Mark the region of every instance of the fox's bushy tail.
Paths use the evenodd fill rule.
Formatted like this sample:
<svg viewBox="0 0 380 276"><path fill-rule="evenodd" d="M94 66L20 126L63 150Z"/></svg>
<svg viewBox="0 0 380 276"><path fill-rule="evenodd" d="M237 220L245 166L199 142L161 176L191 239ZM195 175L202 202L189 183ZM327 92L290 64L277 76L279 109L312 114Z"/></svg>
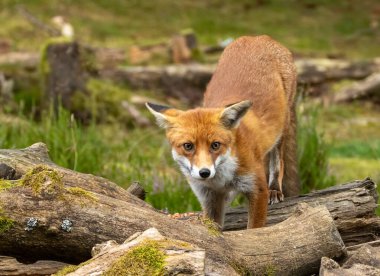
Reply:
<svg viewBox="0 0 380 276"><path fill-rule="evenodd" d="M281 56L280 63L281 73L287 97L289 107L287 124L285 126L282 138L283 144L284 177L283 178L283 192L285 197L300 195L300 182L298 174L297 145L297 125L296 106L297 74L292 55L288 50L288 54Z"/></svg>
<svg viewBox="0 0 380 276"><path fill-rule="evenodd" d="M283 154L284 163L283 191L285 197L294 196L299 195L300 191L300 182L298 174L297 149L297 121L295 109L295 103L293 103L291 107L289 116L290 116L289 124L283 135L283 143L284 155Z"/></svg>

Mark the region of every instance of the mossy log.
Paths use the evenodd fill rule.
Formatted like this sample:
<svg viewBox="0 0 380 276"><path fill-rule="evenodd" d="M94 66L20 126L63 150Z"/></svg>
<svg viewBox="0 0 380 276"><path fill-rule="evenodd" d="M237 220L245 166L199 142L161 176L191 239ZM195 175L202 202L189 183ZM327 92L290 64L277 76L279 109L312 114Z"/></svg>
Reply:
<svg viewBox="0 0 380 276"><path fill-rule="evenodd" d="M76 263L89 259L91 248L96 244L111 240L120 243L137 232L142 232L149 228L155 228L163 235L168 238L187 242L206 251L205 271L218 273L222 275L226 272L236 271L242 274L256 273L261 274L274 270L280 275L309 275L318 271L320 260L323 255L332 258L343 256L346 250L332 218L325 206L310 207L303 204L286 220L273 226L259 229L230 232L220 234L200 223L176 220L158 212L144 202L133 196L115 184L102 178L65 169L54 164L49 158L44 144L39 143L22 150L0 150L0 162L14 169L5 170L7 180L1 180L0 199L0 219L6 219L12 223L0 232L0 254L17 257L24 260L50 259Z"/></svg>
<svg viewBox="0 0 380 276"><path fill-rule="evenodd" d="M80 275L146 275L204 275L205 269L205 250L183 241L175 240L162 236L156 228L151 228L141 233L137 233L120 245L112 241L100 244L96 246L96 250L93 250L93 258L77 266L67 266L56 274L61 275L73 276ZM234 275L234 271L231 268L229 275Z"/></svg>

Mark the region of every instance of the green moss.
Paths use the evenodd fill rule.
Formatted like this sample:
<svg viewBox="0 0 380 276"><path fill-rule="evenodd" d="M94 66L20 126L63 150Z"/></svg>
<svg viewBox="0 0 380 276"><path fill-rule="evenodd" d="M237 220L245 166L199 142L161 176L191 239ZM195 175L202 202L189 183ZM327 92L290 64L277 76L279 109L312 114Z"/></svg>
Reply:
<svg viewBox="0 0 380 276"><path fill-rule="evenodd" d="M74 265L69 265L64 267L56 273L51 276L63 276L75 271L78 269L78 266Z"/></svg>
<svg viewBox="0 0 380 276"><path fill-rule="evenodd" d="M77 265L69 265L65 267L61 270L59 271L55 274L52 275L54 276L61 276L66 275L77 270L82 267L90 263L91 263L92 259L92 258ZM58 274L58 273L62 273L63 274Z"/></svg>
<svg viewBox="0 0 380 276"><path fill-rule="evenodd" d="M238 262L234 260L230 262L231 267L240 275L248 276L253 275L254 275L246 266L241 263Z"/></svg>
<svg viewBox="0 0 380 276"><path fill-rule="evenodd" d="M53 169L42 165L37 165L25 174L21 179L21 185L25 187L30 187L33 191L35 195L39 195L42 192L53 195L62 193L63 186L62 179L63 176L60 173Z"/></svg>
<svg viewBox="0 0 380 276"><path fill-rule="evenodd" d="M68 43L72 42L72 39L65 37L53 37L46 41L45 44L42 45L40 52L40 60L39 69L41 77L45 78L44 77L50 72L50 67L49 63L47 59L47 50L50 45L57 44Z"/></svg>
<svg viewBox="0 0 380 276"><path fill-rule="evenodd" d="M10 188L14 186L14 184L13 186L14 181L2 179L0 179L0 191L9 189Z"/></svg>
<svg viewBox="0 0 380 276"><path fill-rule="evenodd" d="M267 276L275 276L276 274L276 267L272 265L268 265L266 268L264 275Z"/></svg>
<svg viewBox="0 0 380 276"><path fill-rule="evenodd" d="M79 269L79 268L84 266L88 264L93 260L91 259L88 260L78 265L69 265L64 267L56 273L51 276L63 276L75 271Z"/></svg>
<svg viewBox="0 0 380 276"><path fill-rule="evenodd" d="M164 274L165 255L161 249L160 243L156 241L147 241L136 247L130 250L124 255L117 260L103 275L105 276L118 275L160 275Z"/></svg>
<svg viewBox="0 0 380 276"><path fill-rule="evenodd" d="M3 233L7 231L13 226L14 222L13 220L6 217L0 216L0 234Z"/></svg>
<svg viewBox="0 0 380 276"><path fill-rule="evenodd" d="M151 240L142 242L140 245L133 247L111 265L109 269L103 275L109 276L118 275L161 275L165 274L164 268L165 262L165 255L164 250L175 248L185 249L192 249L195 247L191 244L186 242L168 239L157 241L153 241ZM93 260L91 259L76 266L73 265L67 266L62 269L52 276L63 276L75 271L91 262Z"/></svg>
<svg viewBox="0 0 380 276"><path fill-rule="evenodd" d="M220 231L218 226L215 222L208 218L202 218L201 221L203 225L207 227L208 231L211 236L221 236L221 231Z"/></svg>
<svg viewBox="0 0 380 276"><path fill-rule="evenodd" d="M79 91L75 93L72 99L72 105L74 110L85 110L91 113L92 117L99 122L107 122L107 123L120 121L130 123L132 123L132 119L129 113L122 107L121 103L129 99L132 93L127 88L116 85L112 81L93 79L89 79L86 84L86 94Z"/></svg>
<svg viewBox="0 0 380 276"><path fill-rule="evenodd" d="M240 275L249 276L257 275L270 276L275 276L276 274L276 267L272 265L269 265L259 271L252 270L246 265L244 261L242 262L237 262L234 260L230 262L231 267Z"/></svg>
<svg viewBox="0 0 380 276"><path fill-rule="evenodd" d="M80 55L80 59L81 67L86 71L91 73L94 72L94 73L98 71L100 69L100 65L98 64L94 50L81 46L79 47Z"/></svg>
<svg viewBox="0 0 380 276"><path fill-rule="evenodd" d="M99 199L91 192L86 190L79 187L68 187L70 188L66 188L66 189L69 193L73 195L81 198L84 199L92 201L96 201Z"/></svg>

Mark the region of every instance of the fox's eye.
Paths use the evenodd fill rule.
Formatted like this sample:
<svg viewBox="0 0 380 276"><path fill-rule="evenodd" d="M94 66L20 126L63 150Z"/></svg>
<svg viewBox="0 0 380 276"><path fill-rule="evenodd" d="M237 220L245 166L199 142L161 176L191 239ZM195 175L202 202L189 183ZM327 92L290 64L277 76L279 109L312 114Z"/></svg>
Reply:
<svg viewBox="0 0 380 276"><path fill-rule="evenodd" d="M191 143L184 143L183 146L186 151L191 151L194 147L195 146Z"/></svg>
<svg viewBox="0 0 380 276"><path fill-rule="evenodd" d="M219 149L220 147L220 142L213 142L211 145L211 149L215 151Z"/></svg>

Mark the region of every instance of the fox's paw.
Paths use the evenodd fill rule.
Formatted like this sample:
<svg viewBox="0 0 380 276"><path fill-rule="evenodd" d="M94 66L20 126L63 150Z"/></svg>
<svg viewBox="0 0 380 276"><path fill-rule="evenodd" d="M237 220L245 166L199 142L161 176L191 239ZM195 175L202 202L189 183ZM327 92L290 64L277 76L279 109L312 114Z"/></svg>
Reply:
<svg viewBox="0 0 380 276"><path fill-rule="evenodd" d="M281 191L275 190L269 190L268 204L272 205L273 204L281 202L284 200L284 196Z"/></svg>

